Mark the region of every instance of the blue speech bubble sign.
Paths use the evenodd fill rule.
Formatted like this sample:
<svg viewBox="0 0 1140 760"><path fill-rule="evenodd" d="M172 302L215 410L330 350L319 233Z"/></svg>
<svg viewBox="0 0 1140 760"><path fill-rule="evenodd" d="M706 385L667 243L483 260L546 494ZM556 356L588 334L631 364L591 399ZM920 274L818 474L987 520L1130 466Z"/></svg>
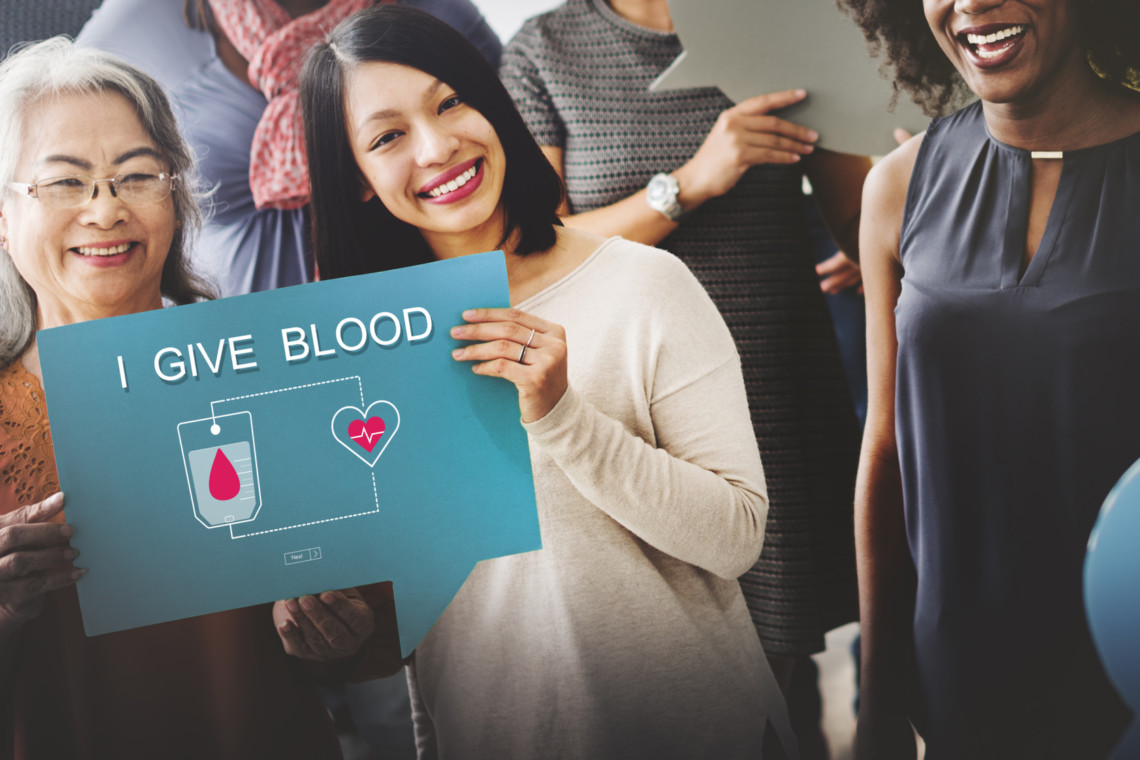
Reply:
<svg viewBox="0 0 1140 760"><path fill-rule="evenodd" d="M1093 639L1110 679L1135 716L1140 716L1140 627L1140 552L1136 549L1140 538L1140 460L1122 476L1106 498L1089 540L1084 569L1084 588L1085 604ZM1111 755L1114 760L1122 760L1140 757L1140 720L1135 718Z"/></svg>
<svg viewBox="0 0 1140 760"><path fill-rule="evenodd" d="M511 383L477 375L449 355L459 344L448 336L465 308L509 305L504 256L491 252L409 268L44 330L37 336L57 463L75 544L90 571L77 585L86 633L95 635L327 590L392 580L402 649L407 656L438 618L479 560L541 548L527 439L518 419L517 393Z"/></svg>

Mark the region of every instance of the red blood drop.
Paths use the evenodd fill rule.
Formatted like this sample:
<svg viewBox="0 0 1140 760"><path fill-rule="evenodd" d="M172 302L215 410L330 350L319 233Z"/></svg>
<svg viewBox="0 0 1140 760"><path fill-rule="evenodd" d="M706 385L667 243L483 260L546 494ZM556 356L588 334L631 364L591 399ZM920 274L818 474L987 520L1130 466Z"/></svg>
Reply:
<svg viewBox="0 0 1140 760"><path fill-rule="evenodd" d="M219 447L216 453L211 469L209 479L209 490L212 497L219 501L227 501L237 496L241 489L241 482L235 468Z"/></svg>

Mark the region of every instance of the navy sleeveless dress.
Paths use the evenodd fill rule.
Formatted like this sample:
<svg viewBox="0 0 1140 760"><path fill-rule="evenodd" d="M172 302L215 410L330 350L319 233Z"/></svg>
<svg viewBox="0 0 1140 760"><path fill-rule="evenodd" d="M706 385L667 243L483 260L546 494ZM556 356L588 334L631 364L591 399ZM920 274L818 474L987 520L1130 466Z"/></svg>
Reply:
<svg viewBox="0 0 1140 760"><path fill-rule="evenodd" d="M1089 637L1081 593L1083 556L1100 505L1116 480L1140 455L1140 134L1101 146L1066 153L1057 194L1038 251L1022 273L1029 203L1031 159L1028 152L1000 143L988 133L978 103L931 124L915 162L899 244L904 274L896 315L898 350L896 421L908 538L919 579L913 629L919 707L916 719L928 740L928 758L1036 757L1097 758L1105 755L1129 716L1102 672Z"/></svg>

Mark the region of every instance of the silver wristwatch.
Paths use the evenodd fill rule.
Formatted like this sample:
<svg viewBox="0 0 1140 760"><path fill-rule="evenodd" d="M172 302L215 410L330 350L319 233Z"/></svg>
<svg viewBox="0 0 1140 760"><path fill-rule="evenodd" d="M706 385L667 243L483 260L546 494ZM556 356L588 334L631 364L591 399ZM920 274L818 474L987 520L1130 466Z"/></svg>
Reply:
<svg viewBox="0 0 1140 760"><path fill-rule="evenodd" d="M672 175L665 173L659 173L652 177L646 188L646 197L649 207L665 216L672 221L679 221L684 214L684 210L677 199L679 188L678 182Z"/></svg>

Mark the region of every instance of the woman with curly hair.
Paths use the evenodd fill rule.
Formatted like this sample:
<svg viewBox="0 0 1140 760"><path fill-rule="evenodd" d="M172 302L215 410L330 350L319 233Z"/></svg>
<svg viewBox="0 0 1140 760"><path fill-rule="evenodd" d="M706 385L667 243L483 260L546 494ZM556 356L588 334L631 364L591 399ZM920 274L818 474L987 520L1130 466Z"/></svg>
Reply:
<svg viewBox="0 0 1140 760"><path fill-rule="evenodd" d="M872 169L865 186L860 244L867 300L870 401L857 489L856 528L863 628L862 684L857 757L915 757L908 714L927 741L927 758L1098 758L1109 752L1129 717L1096 658L1081 603L1081 573L1086 544L1100 505L1117 478L1140 456L1140 213L1140 95L1127 87L1140 63L1140 11L1133 0L846 0L870 41L897 71L897 84L935 114L972 92L979 101L935 121Z"/></svg>

